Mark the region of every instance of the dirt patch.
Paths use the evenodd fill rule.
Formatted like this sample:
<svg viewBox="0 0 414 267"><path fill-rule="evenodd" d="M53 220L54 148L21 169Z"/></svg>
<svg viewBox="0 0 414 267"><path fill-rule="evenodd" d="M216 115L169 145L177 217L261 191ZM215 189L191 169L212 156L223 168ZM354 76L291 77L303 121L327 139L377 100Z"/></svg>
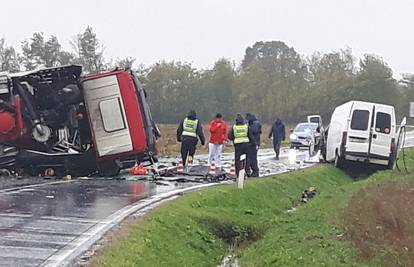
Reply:
<svg viewBox="0 0 414 267"><path fill-rule="evenodd" d="M353 243L358 252L360 257L364 260L368 260L386 266L411 266L414 261L414 211L413 207L414 203L414 182L390 182L383 184L369 187L354 194L345 210L343 214L343 219L346 231L344 237Z"/></svg>

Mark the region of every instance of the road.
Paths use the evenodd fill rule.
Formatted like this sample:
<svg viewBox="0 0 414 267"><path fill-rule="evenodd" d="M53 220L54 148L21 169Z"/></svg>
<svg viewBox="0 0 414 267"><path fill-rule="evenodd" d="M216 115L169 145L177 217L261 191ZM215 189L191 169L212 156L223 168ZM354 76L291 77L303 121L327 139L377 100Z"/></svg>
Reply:
<svg viewBox="0 0 414 267"><path fill-rule="evenodd" d="M21 180L6 178L0 178L0 266L54 266L69 265L73 262L74 256L78 256L96 242L103 234L130 214L152 203L178 194L183 190L187 190L207 186L209 184L199 184L188 182L179 183L165 180L161 184L150 181L140 181L128 175L124 175L126 179L78 179L70 181L55 180L51 181L35 178ZM282 152L280 161L276 161L274 154L271 150L261 150L258 155L261 172L261 176L286 171L288 167L288 149ZM227 170L231 165L232 154L224 154L224 166ZM204 164L207 160L207 155L200 155L194 160L199 164ZM298 152L297 159L302 162L307 152ZM176 159L160 159L163 165L169 164Z"/></svg>
<svg viewBox="0 0 414 267"><path fill-rule="evenodd" d="M179 194L186 190L191 190L211 185L188 182L178 182L173 179L167 178L159 184L152 181L138 180L134 177L124 174L122 179L78 179L70 181L54 180L47 180L35 177L22 179L8 178L0 178L0 266L60 266L71 265L76 257L83 253L109 230L129 215L150 205ZM281 173L299 165L292 166L289 162L289 156L292 150L284 149L281 154L280 160L276 162L274 152L270 149L261 149L258 155L260 170L260 176ZM223 158L223 166L228 172L233 157L233 153L224 153ZM414 147L414 132L407 132L405 146ZM305 151L299 151L294 156L298 162L309 160ZM160 165L171 166L173 162L178 162L177 158L161 158ZM196 165L205 165L207 161L207 155L200 155L195 158Z"/></svg>

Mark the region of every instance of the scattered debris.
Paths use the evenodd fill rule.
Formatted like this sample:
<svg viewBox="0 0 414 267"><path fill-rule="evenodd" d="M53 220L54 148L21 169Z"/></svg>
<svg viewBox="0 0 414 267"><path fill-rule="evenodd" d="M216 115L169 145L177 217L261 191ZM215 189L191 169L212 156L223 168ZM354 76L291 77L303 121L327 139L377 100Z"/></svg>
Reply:
<svg viewBox="0 0 414 267"><path fill-rule="evenodd" d="M233 254L229 254L224 257L221 263L216 267L238 267L240 266L238 258L234 255Z"/></svg>
<svg viewBox="0 0 414 267"><path fill-rule="evenodd" d="M294 212L298 209L296 207L292 207L287 210L288 213Z"/></svg>
<svg viewBox="0 0 414 267"><path fill-rule="evenodd" d="M318 194L319 194L319 191L314 187L308 187L310 188L306 189L302 192L301 201L303 203L307 203L307 202Z"/></svg>
<svg viewBox="0 0 414 267"><path fill-rule="evenodd" d="M147 175L149 174L149 170L142 164L136 164L128 170L128 173L132 175Z"/></svg>

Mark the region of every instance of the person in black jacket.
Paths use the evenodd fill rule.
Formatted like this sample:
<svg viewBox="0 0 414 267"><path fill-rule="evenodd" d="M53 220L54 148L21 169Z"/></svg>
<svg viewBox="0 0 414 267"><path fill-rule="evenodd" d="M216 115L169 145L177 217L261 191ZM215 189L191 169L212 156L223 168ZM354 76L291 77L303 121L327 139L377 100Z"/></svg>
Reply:
<svg viewBox="0 0 414 267"><path fill-rule="evenodd" d="M250 140L252 137L250 133L248 125L245 122L241 114L237 114L237 116L234 124L229 132L228 137L229 140L233 141L235 149L235 159L236 175L238 176L240 170L244 167L246 170L248 160L247 157L250 144ZM244 154L246 155L246 162L243 167L240 161L240 157Z"/></svg>
<svg viewBox="0 0 414 267"><path fill-rule="evenodd" d="M205 145L205 138L203 133L202 126L198 119L195 111L191 110L186 118L183 119L180 123L177 130L177 141L181 143L181 155L184 166L187 162L187 157L189 156L193 158L196 151L196 147L198 142L198 138L200 139L201 145Z"/></svg>
<svg viewBox="0 0 414 267"><path fill-rule="evenodd" d="M260 138L262 131L262 126L260 122L256 117L256 116L250 113L246 113L246 119L248 122L249 130L251 134L252 137L250 141L250 144L248 152L248 161L247 172L248 176L254 177L258 177L259 175L259 171L257 155L258 150L260 146Z"/></svg>
<svg viewBox="0 0 414 267"><path fill-rule="evenodd" d="M276 160L279 160L279 158L281 142L285 140L285 127L281 120L278 117L275 122L273 124L271 130L269 134L269 138L273 138L273 144L274 150L276 154Z"/></svg>

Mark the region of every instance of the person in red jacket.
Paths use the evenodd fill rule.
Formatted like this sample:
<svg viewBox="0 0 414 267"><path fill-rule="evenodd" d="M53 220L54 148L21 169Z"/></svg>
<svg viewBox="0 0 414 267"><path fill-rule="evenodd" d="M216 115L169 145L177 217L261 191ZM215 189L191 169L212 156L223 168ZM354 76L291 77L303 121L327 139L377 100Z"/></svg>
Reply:
<svg viewBox="0 0 414 267"><path fill-rule="evenodd" d="M212 121L210 122L209 127L210 136L209 147L209 157L208 161L210 165L214 161L217 167L221 167L221 156L223 148L223 144L227 141L227 123L222 119L222 114L218 113Z"/></svg>

